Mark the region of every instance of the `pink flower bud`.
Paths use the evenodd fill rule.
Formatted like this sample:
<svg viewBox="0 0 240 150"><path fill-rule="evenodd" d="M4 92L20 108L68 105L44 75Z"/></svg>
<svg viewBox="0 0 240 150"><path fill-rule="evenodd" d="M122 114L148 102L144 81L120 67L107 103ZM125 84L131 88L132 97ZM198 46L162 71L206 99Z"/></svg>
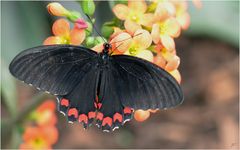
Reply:
<svg viewBox="0 0 240 150"><path fill-rule="evenodd" d="M75 27L79 29L84 29L88 28L88 26L86 22L82 19L77 19L75 23Z"/></svg>

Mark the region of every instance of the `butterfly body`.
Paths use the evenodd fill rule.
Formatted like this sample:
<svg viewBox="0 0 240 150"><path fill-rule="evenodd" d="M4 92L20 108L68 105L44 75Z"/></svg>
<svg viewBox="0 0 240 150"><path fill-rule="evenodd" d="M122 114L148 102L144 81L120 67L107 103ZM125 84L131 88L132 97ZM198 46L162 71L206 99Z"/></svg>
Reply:
<svg viewBox="0 0 240 150"><path fill-rule="evenodd" d="M143 59L125 55L110 55L111 44L106 43L102 52L98 53L87 48L79 46L65 45L59 45L41 46L29 49L22 52L14 58L9 67L10 71L16 78L41 90L46 91L57 96L59 108L59 111L67 116L69 122L77 121L82 123L85 129L91 125L95 119L98 127L105 131L109 131L114 130L131 119L134 109L161 109L174 107L182 103L183 99L183 95L180 87L175 79L168 73L161 68Z"/></svg>

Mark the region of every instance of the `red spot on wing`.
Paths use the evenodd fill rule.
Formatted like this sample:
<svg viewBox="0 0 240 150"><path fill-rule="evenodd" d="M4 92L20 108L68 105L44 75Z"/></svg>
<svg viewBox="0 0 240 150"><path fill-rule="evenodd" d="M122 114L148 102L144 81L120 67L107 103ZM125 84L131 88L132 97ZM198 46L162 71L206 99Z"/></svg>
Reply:
<svg viewBox="0 0 240 150"><path fill-rule="evenodd" d="M97 107L98 105L98 109L100 109L102 105L102 103L98 103Z"/></svg>
<svg viewBox="0 0 240 150"><path fill-rule="evenodd" d="M98 103L94 102L94 104L95 108L100 109L102 105L102 103Z"/></svg>
<svg viewBox="0 0 240 150"><path fill-rule="evenodd" d="M68 116L70 116L74 115L75 118L77 118L78 114L78 110L75 108L70 108L68 111Z"/></svg>
<svg viewBox="0 0 240 150"><path fill-rule="evenodd" d="M123 111L124 111L124 114L131 114L132 112L132 111L130 107L125 107Z"/></svg>
<svg viewBox="0 0 240 150"><path fill-rule="evenodd" d="M102 126L105 126L107 123L111 128L112 124L112 118L108 117L106 117L103 119Z"/></svg>
<svg viewBox="0 0 240 150"><path fill-rule="evenodd" d="M97 117L96 116L96 112L90 112L89 111L88 116L89 119Z"/></svg>
<svg viewBox="0 0 240 150"><path fill-rule="evenodd" d="M87 115L83 114L80 114L79 117L79 122L82 122L87 123L88 122L88 118Z"/></svg>
<svg viewBox="0 0 240 150"><path fill-rule="evenodd" d="M103 113L99 112L98 111L96 118L96 119L101 120L103 119Z"/></svg>
<svg viewBox="0 0 240 150"><path fill-rule="evenodd" d="M121 114L119 113L115 113L113 117L113 118L114 123L117 119L120 123L121 122L123 121L123 118Z"/></svg>
<svg viewBox="0 0 240 150"><path fill-rule="evenodd" d="M60 105L68 107L69 105L69 100L68 100L64 98L60 100L62 101L61 102Z"/></svg>

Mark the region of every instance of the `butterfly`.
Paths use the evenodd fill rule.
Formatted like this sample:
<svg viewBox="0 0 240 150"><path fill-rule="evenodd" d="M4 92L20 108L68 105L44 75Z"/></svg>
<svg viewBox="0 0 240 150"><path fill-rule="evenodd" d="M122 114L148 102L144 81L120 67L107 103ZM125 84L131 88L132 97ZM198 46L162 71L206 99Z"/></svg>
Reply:
<svg viewBox="0 0 240 150"><path fill-rule="evenodd" d="M113 131L131 119L134 110L139 109L147 110L148 109L165 109L177 106L183 102L183 94L179 84L171 75L161 68L152 63L137 57L125 55L110 55L111 44L105 43L102 52L98 53L85 47L69 45L55 45L41 46L28 49L17 55L12 61L9 67L11 74L20 80L35 87L39 90L55 95L58 101L58 107L60 112L67 116L69 122L80 121L85 129L92 125L95 120L96 125L104 131Z"/></svg>

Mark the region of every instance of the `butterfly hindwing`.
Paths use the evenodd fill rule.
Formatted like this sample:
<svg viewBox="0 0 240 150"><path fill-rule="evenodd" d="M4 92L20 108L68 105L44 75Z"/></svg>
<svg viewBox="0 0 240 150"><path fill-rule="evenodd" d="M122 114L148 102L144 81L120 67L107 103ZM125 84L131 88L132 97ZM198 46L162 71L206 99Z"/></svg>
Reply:
<svg viewBox="0 0 240 150"><path fill-rule="evenodd" d="M111 64L107 64L107 66L103 67L100 80L101 81L99 89L99 102L101 103L101 107L99 109L99 113L102 114L103 114L103 116L102 120L98 119L97 122L98 126L103 128L102 129L105 131L114 130L115 128L119 128L119 126L123 123L124 119L123 109L124 109L123 105L121 103L120 99L118 99L119 95L117 94L119 94L117 90L115 85L115 81L119 79L115 78L115 70L113 69Z"/></svg>
<svg viewBox="0 0 240 150"><path fill-rule="evenodd" d="M115 78L117 78L114 83L116 87L118 94L117 98L121 100L122 105L126 107L130 107L136 109L161 109L174 107L182 103L183 99L183 95L180 87L176 80L168 73L159 67L149 62L142 59L130 56L122 55L112 55L111 63L117 71L115 74Z"/></svg>
<svg viewBox="0 0 240 150"><path fill-rule="evenodd" d="M66 45L52 45L50 46L41 46L29 49L22 52L14 58L9 67L10 71L15 77L24 82L38 88L39 90L46 91L50 92L51 94L60 95L66 95L72 90L85 74L92 66L90 64L97 54L97 53L86 48L78 46Z"/></svg>
<svg viewBox="0 0 240 150"><path fill-rule="evenodd" d="M92 69L88 70L86 73L78 83L74 89L68 94L62 97L65 99L69 100L69 104L67 109L66 111L66 108L64 113L68 116L68 120L72 122L77 121L78 121L83 124L84 128L87 128L92 122L96 116L96 109L97 109L94 104L96 100L97 93L96 93L99 80L99 70L96 66L96 62L91 64L93 66ZM76 111L74 112L72 114L72 111Z"/></svg>

